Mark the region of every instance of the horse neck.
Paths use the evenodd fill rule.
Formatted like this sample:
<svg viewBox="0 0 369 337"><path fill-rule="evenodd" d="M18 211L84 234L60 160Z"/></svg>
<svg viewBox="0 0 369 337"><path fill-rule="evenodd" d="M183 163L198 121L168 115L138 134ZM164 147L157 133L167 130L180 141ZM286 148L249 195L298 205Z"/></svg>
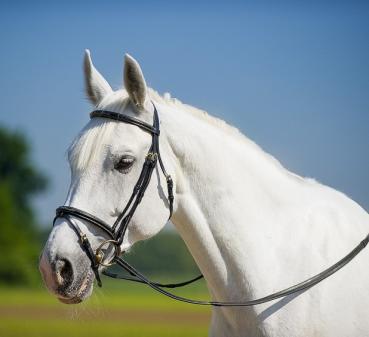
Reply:
<svg viewBox="0 0 369 337"><path fill-rule="evenodd" d="M266 255L261 239L261 234L271 235L271 228L266 225L273 222L266 220L264 229L261 219L261 214L273 214L273 208L285 198L285 194L280 192L293 185L294 178L280 166L278 162L264 152L252 142L228 127L221 127L180 109L176 111L170 110L162 118L165 125L168 141L175 157L176 165L176 183L177 209L172 220L178 231L186 243L197 264L204 275L213 298L217 300L246 300L257 295L257 279L261 277L262 271L258 275L256 259ZM253 281L249 272L252 271Z"/></svg>

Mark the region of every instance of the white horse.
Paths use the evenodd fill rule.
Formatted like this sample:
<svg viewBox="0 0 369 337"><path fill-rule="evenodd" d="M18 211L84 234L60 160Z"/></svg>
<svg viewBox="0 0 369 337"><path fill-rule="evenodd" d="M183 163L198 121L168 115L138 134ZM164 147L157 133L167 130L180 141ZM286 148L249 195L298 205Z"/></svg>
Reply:
<svg viewBox="0 0 369 337"><path fill-rule="evenodd" d="M92 64L90 54L86 51L84 66L87 95L95 107L132 116L151 124L153 119L152 100L157 108L161 122L160 146L164 164L174 181L175 201L172 222L185 242L204 276L213 301L245 301L263 296L301 281L319 272L344 256L366 236L369 230L369 216L359 205L343 194L312 179L303 178L286 170L279 162L234 128L202 111L173 99L168 95L161 96L147 87L139 64L130 55L125 57L125 89L114 91ZM366 249L340 271L311 289L266 304L245 308L213 308L210 336L281 336L360 337L369 336L369 249ZM68 152L71 171L71 184L65 204L89 212L112 224L127 202L139 174L151 141L150 134L133 125L100 118L91 119L74 141ZM64 219L59 218L46 243L40 262L40 269L49 290L65 303L79 303L92 293L94 277L90 267L90 261L80 246L76 234ZM164 176L158 168L154 173L147 191L130 224L121 249L126 250L138 241L147 239L158 233L167 222L168 208ZM82 221L74 219L90 239L94 249L105 239L103 234Z"/></svg>

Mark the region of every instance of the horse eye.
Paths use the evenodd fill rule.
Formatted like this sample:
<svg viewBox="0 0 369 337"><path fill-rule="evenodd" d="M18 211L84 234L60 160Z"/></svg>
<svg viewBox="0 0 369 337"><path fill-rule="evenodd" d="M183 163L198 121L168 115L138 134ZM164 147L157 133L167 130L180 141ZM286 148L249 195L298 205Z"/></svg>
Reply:
<svg viewBox="0 0 369 337"><path fill-rule="evenodd" d="M125 174L128 173L132 166L135 160L134 156L124 155L117 160L114 165L114 169L120 172Z"/></svg>

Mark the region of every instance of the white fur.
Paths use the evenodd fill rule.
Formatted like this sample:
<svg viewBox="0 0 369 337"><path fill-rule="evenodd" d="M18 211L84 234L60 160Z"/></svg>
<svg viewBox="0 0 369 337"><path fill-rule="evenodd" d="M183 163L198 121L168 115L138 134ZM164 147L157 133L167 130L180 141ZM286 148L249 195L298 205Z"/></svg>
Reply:
<svg viewBox="0 0 369 337"><path fill-rule="evenodd" d="M348 253L369 232L369 216L360 206L344 195L311 179L305 179L287 171L280 163L235 129L201 111L178 102L167 95L163 98L151 90L147 90L148 98L154 101L160 115L162 132L160 138L161 151L164 162L175 182L175 206L172 220L204 275L212 298L219 301L244 301L263 296L299 282L321 271ZM308 291L266 304L248 308L213 308L210 336L327 337L358 337L369 336L368 306L369 302L369 249L366 249L342 270ZM116 153L132 150L141 164L150 142L150 137L137 127L121 123L94 120L90 122L71 148L72 167L78 168L72 177L71 189L66 203L86 210L111 223L124 205L137 178L140 166L125 176L110 171L109 158ZM164 225L168 210L164 196L165 190L159 170L153 177L148 190L130 225L123 248L128 248L137 241L155 235ZM127 93L122 91L106 95L98 106L121 113L136 114L127 102ZM142 111L137 117L151 123L153 115ZM83 230L92 230L86 225Z"/></svg>
<svg viewBox="0 0 369 337"><path fill-rule="evenodd" d="M97 105L102 99L104 97L112 92L112 90L109 84L97 70L94 66L92 62L89 49L85 51L84 63L85 81L86 89L86 93L89 98L93 104Z"/></svg>

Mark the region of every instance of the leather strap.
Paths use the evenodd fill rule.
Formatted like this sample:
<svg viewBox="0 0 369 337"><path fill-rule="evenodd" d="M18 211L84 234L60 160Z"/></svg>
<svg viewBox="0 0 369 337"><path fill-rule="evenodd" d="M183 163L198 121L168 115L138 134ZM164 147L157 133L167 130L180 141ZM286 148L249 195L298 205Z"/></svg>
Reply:
<svg viewBox="0 0 369 337"><path fill-rule="evenodd" d="M95 110L90 113L90 118L100 117L103 118L110 119L130 124L135 125L146 131L150 133L159 135L160 131L156 126L152 126L136 118L125 115L119 113L106 110Z"/></svg>
<svg viewBox="0 0 369 337"><path fill-rule="evenodd" d="M56 219L60 217L67 218L66 215L71 215L82 220L84 220L96 226L102 230L112 239L114 239L114 236L109 225L99 218L77 208L69 206L61 206L56 209L56 216L54 219L54 224L56 220Z"/></svg>
<svg viewBox="0 0 369 337"><path fill-rule="evenodd" d="M191 280L183 281L178 283L174 283L164 284L156 282L150 282L157 286L161 288L176 288L185 286L195 282L203 278L203 277L202 273L194 278L190 279ZM127 276L122 275L115 273L113 273L107 270L103 270L105 271L102 271L102 274L111 278L119 279L133 282L142 283L146 284L146 282L138 278L134 277L134 278ZM135 276L135 273L130 275Z"/></svg>
<svg viewBox="0 0 369 337"><path fill-rule="evenodd" d="M158 114L154 104L154 120L152 126L135 118L127 116L114 112L102 110L95 110L90 114L91 118L98 117L111 119L116 121L128 123L136 126L152 134L152 143L144 163L141 173L130 198L122 213L117 218L115 222L111 227L101 219L89 213L73 207L67 206L62 206L57 209L53 224L55 224L56 219L60 217L64 217L76 233L82 248L85 252L91 261L91 268L95 274L98 285L101 287L101 281L99 273L99 267L102 262L98 259L97 252L94 252L87 237L71 219L70 217L76 217L100 228L110 239L105 241L101 246L108 242L114 244L118 247L122 242L131 219L141 201L150 182L152 174L158 161L161 169L167 181L169 212L169 220L172 215L174 198L173 191L173 182L171 177L166 171L160 155L159 144L160 126ZM141 273L121 258L115 255L114 262L129 273L133 277L123 276L107 271L102 272L107 276L135 282L144 283L156 291L166 296L179 301L193 304L217 306L251 306L261 304L305 290L312 287L338 271L348 263L367 246L369 239L369 233L350 253L333 265L320 273L306 280L288 288L261 298L244 302L233 302L203 301L191 299L176 295L165 290L162 288L174 288L184 286L194 282L202 278L202 275L184 282L171 284L163 284L151 281ZM119 252L119 248L114 251Z"/></svg>
<svg viewBox="0 0 369 337"><path fill-rule="evenodd" d="M80 229L78 225L73 222L70 218L69 215L65 215L64 217L69 224L76 233L79 238L80 245L81 245L84 251L90 260L91 262L91 268L93 271L95 275L96 280L99 287L102 287L102 282L100 277L98 267L99 269L99 263L96 258L95 254L87 237Z"/></svg>
<svg viewBox="0 0 369 337"><path fill-rule="evenodd" d="M322 272L295 285L261 298L243 302L210 301L206 301L191 299L174 294L163 289L164 287L157 283L151 281L127 262L118 256L115 260L117 264L123 269L129 272L130 274L135 276L137 280L132 279L129 281L144 283L156 291L166 296L175 300L192 304L212 306L223 307L244 307L257 305L268 302L296 293L306 290L314 286L335 273L346 265L366 247L369 241L369 233L352 251L336 263ZM108 272L102 272L106 275L112 277Z"/></svg>

